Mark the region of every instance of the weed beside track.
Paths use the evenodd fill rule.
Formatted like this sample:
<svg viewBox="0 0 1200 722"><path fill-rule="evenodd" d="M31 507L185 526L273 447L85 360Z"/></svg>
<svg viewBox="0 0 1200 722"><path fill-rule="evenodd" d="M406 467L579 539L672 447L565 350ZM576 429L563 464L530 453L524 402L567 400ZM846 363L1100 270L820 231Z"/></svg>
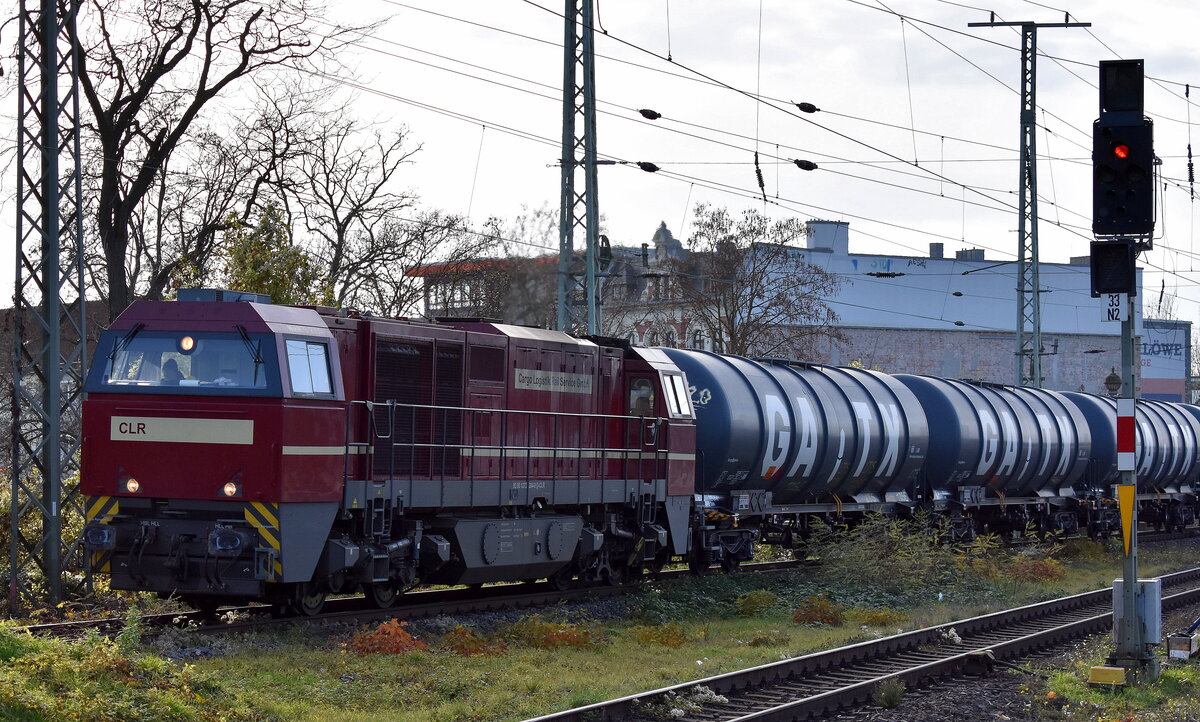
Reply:
<svg viewBox="0 0 1200 722"><path fill-rule="evenodd" d="M873 520L852 531L820 533L804 553L820 560L820 565L767 575L735 574L646 583L640 593L628 597L528 611L496 612L369 625L305 625L241 632L218 639L175 632L143 645L133 632L118 640L30 640L8 626L0 637L0 659L25 660L5 666L0 717L19 719L105 719L109 709L122 711L109 719L466 720L515 720L794 656L804 653L1103 586L1120 572L1116 547L1084 541L1006 549L986 537L966 548L941 544L941 529L916 522ZM1142 547L1142 570L1147 576L1195 564L1199 544L1187 542ZM85 659L97 669L131 669L99 685L72 661ZM115 667L105 667L90 656L109 648ZM828 615L800 614L818 607ZM200 690L197 696L172 690Z"/></svg>

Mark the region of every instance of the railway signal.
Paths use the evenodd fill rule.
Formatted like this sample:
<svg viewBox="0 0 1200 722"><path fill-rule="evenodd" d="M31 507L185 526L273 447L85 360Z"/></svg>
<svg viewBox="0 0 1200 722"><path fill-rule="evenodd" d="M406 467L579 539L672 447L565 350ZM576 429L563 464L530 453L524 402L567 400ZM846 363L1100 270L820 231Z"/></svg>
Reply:
<svg viewBox="0 0 1200 722"><path fill-rule="evenodd" d="M1114 241L1092 241L1091 246L1090 264L1091 270L1091 296L1097 298L1107 294L1120 294L1137 295L1136 278L1136 249L1132 241L1127 238Z"/></svg>
<svg viewBox="0 0 1200 722"><path fill-rule="evenodd" d="M1153 122L1144 116L1143 97L1144 72L1142 59L1100 62L1099 116L1093 126L1093 233L1098 237L1131 236L1150 236L1154 230Z"/></svg>
<svg viewBox="0 0 1200 722"><path fill-rule="evenodd" d="M1122 315L1121 344L1121 396L1114 405L1119 483L1117 487L1125 551L1121 584L1114 584L1114 622L1117 644L1105 667L1092 667L1092 681L1114 684L1157 679L1159 672L1158 661L1148 646L1158 642L1149 635L1147 622L1161 613L1151 609L1137 572L1137 475L1135 461L1136 439L1134 365L1134 298L1137 288L1135 259L1138 251L1149 248L1154 228L1153 124L1144 114L1144 71L1142 59L1100 62L1099 116L1093 125L1093 232L1097 237L1111 239L1091 243L1092 295L1119 294L1127 312Z"/></svg>
<svg viewBox="0 0 1200 722"><path fill-rule="evenodd" d="M1103 115L1094 125L1093 165L1094 169L1093 196L1093 233L1098 236L1137 236L1150 235L1154 229L1153 136L1153 123L1147 118L1133 124L1105 125Z"/></svg>

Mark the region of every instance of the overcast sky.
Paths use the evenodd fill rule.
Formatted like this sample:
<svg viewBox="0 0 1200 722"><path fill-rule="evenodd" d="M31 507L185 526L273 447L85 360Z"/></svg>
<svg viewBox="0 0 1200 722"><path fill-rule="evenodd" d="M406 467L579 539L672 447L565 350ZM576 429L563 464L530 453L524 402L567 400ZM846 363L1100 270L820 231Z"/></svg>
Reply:
<svg viewBox="0 0 1200 722"><path fill-rule="evenodd" d="M1193 240L1194 210L1186 177L1191 114L1184 84L1200 81L1193 38L1200 16L1196 4L1175 1L1038 3L1006 0L987 6L936 0L775 0L731 2L601 0L597 49L598 145L602 156L620 161L651 161L664 169L653 175L626 164L601 168L598 194L607 232L615 243L639 245L663 222L683 239L696 203L765 209L767 213L850 221L852 251L902 255L927 253L929 242L944 242L948 253L967 247L985 247L988 258L1014 259L1016 250L1021 35L1015 28L969 28L967 23L991 20L1044 22L1091 21L1092 28L1044 28L1038 32L1037 89L1041 259L1061 262L1086 253L1091 236L1091 123L1098 114L1097 61L1120 58L1145 58L1147 113L1155 119L1157 153L1167 182L1146 289L1173 291L1197 278ZM408 127L424 148L405 177L426 203L482 220L490 215L512 217L523 204L557 206L563 3L550 0L367 0L359 8L391 18L355 62L371 91L360 94L361 106ZM752 162L758 150L769 202L761 200ZM1183 319L1197 319L1197 301L1181 300L1177 311ZM645 122L634 110L656 109L664 118ZM804 173L791 162L812 159L820 169ZM795 102L812 102L821 112L802 114Z"/></svg>
<svg viewBox="0 0 1200 722"><path fill-rule="evenodd" d="M1190 291L1198 270L1193 239L1196 216L1186 176L1192 114L1184 84L1200 81L1194 34L1200 26L1200 5L1180 0L1053 3L1001 0L987 6L945 0L740 0L600 0L596 71L599 149L602 157L630 163L649 160L664 169L652 175L628 164L601 167L598 195L607 233L616 244L636 245L649 240L660 221L686 240L693 208L702 203L850 222L851 251L899 255L926 254L930 242L945 242L947 252L977 246L999 261L1016 257L1020 66L1020 34L1015 28L968 28L968 23L990 20L1062 22L1066 11L1092 28L1044 28L1038 34L1037 88L1041 259L1060 262L1086 253L1091 236L1090 126L1098 111L1096 62L1120 57L1146 59L1146 111L1155 120L1156 148L1166 180L1154 251L1144 260L1146 290L1180 292L1179 317L1197 320L1200 296ZM558 205L563 29L561 0L330 0L331 16L346 21L387 17L379 32L343 57L360 80L353 108L362 116L410 129L412 141L423 146L400 180L429 206L469 215L479 225L489 216L514 217L522 208ZM753 160L758 150L768 202L758 191ZM820 169L807 173L793 166L793 159L812 160ZM643 107L663 114L658 121L644 121L635 111ZM814 103L821 112L801 114L796 102Z"/></svg>

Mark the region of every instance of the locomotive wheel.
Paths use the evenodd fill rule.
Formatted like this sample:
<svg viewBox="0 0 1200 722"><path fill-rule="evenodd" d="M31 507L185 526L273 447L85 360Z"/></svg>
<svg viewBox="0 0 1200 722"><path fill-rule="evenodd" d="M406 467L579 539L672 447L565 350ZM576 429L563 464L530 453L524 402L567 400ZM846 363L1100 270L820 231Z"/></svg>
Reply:
<svg viewBox="0 0 1200 722"><path fill-rule="evenodd" d="M363 584L365 596L370 603L377 608L384 609L391 607L396 601L399 595L396 586L389 582Z"/></svg>
<svg viewBox="0 0 1200 722"><path fill-rule="evenodd" d="M731 575L737 573L740 567L740 560L727 554L721 561L721 567L724 572Z"/></svg>
<svg viewBox="0 0 1200 722"><path fill-rule="evenodd" d="M326 593L317 589L313 582L297 584L289 601L289 605L292 611L299 616L315 616L322 610L326 597Z"/></svg>
<svg viewBox="0 0 1200 722"><path fill-rule="evenodd" d="M652 576L657 579L670 559L670 554L665 549L654 557L648 564L648 569Z"/></svg>
<svg viewBox="0 0 1200 722"><path fill-rule="evenodd" d="M181 601L197 610L203 619L209 620L215 619L217 610L221 605L219 598L215 597L201 595L195 596L188 595L181 597Z"/></svg>
<svg viewBox="0 0 1200 722"><path fill-rule="evenodd" d="M609 586L619 586L625 582L627 575L627 569L619 565L611 565L602 571L602 575L603 583Z"/></svg>
<svg viewBox="0 0 1200 722"><path fill-rule="evenodd" d="M688 562L688 566L691 573L696 576L706 576L709 572L709 564L691 557Z"/></svg>
<svg viewBox="0 0 1200 722"><path fill-rule="evenodd" d="M551 575L548 579L553 588L559 591L565 591L571 588L574 580L574 576L569 566Z"/></svg>

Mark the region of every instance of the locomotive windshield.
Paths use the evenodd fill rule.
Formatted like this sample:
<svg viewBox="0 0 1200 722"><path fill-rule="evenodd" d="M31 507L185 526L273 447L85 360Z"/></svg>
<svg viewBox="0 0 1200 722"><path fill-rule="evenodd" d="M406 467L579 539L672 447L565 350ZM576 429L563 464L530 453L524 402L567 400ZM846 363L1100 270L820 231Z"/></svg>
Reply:
<svg viewBox="0 0 1200 722"><path fill-rule="evenodd" d="M274 337L268 334L249 334L239 328L237 333L140 331L139 326L128 332L107 332L99 344L89 390L98 391L112 390L187 393L222 393L226 394L278 392L279 386Z"/></svg>

